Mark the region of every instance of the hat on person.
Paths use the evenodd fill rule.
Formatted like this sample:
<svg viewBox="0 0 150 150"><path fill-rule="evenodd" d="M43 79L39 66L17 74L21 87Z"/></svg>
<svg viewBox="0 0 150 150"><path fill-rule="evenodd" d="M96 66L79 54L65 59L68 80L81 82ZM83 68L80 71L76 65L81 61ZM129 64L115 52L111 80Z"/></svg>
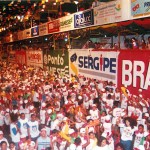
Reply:
<svg viewBox="0 0 150 150"><path fill-rule="evenodd" d="M29 109L32 110L34 109L34 106L32 104Z"/></svg>
<svg viewBox="0 0 150 150"><path fill-rule="evenodd" d="M9 109L8 107L6 110L6 111L8 114L10 110Z"/></svg>
<svg viewBox="0 0 150 150"><path fill-rule="evenodd" d="M21 99L19 103L22 104L23 104L23 101Z"/></svg>
<svg viewBox="0 0 150 150"><path fill-rule="evenodd" d="M86 129L85 128L81 128L80 131L80 133L85 133L86 131Z"/></svg>
<svg viewBox="0 0 150 150"><path fill-rule="evenodd" d="M42 107L45 107L46 105L46 103L44 101L42 104Z"/></svg>
<svg viewBox="0 0 150 150"><path fill-rule="evenodd" d="M82 96L79 95L78 98L80 101L82 98Z"/></svg>
<svg viewBox="0 0 150 150"><path fill-rule="evenodd" d="M147 113L144 114L145 117L149 117L149 114Z"/></svg>
<svg viewBox="0 0 150 150"><path fill-rule="evenodd" d="M29 102L28 101L27 99L25 100L24 101L25 104Z"/></svg>
<svg viewBox="0 0 150 150"><path fill-rule="evenodd" d="M64 116L63 121L65 121L69 118L65 117Z"/></svg>
<svg viewBox="0 0 150 150"><path fill-rule="evenodd" d="M105 89L103 88L100 90L103 92L105 92Z"/></svg>
<svg viewBox="0 0 150 150"><path fill-rule="evenodd" d="M110 121L110 116L108 114L105 118L105 121Z"/></svg>
<svg viewBox="0 0 150 150"><path fill-rule="evenodd" d="M12 112L15 114L19 111L17 109Z"/></svg>
<svg viewBox="0 0 150 150"><path fill-rule="evenodd" d="M87 116L86 119L87 120L91 119L91 116Z"/></svg>
<svg viewBox="0 0 150 150"><path fill-rule="evenodd" d="M0 131L0 134L3 134L3 131Z"/></svg>
<svg viewBox="0 0 150 150"><path fill-rule="evenodd" d="M92 107L96 107L97 105L96 104L92 104Z"/></svg>
<svg viewBox="0 0 150 150"><path fill-rule="evenodd" d="M48 109L47 112L49 114L51 114L52 110L53 109Z"/></svg>
<svg viewBox="0 0 150 150"><path fill-rule="evenodd" d="M68 133L71 134L75 133L75 130L73 129L69 129Z"/></svg>
<svg viewBox="0 0 150 150"><path fill-rule="evenodd" d="M46 128L42 128L41 131L46 131Z"/></svg>

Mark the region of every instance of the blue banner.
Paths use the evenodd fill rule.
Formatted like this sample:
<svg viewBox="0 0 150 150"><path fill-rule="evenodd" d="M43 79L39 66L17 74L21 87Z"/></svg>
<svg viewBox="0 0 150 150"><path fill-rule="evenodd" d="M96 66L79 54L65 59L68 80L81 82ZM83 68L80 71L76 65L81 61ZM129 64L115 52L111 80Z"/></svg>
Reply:
<svg viewBox="0 0 150 150"><path fill-rule="evenodd" d="M40 35L39 34L39 26L34 26L36 27L31 28L31 35L32 37Z"/></svg>
<svg viewBox="0 0 150 150"><path fill-rule="evenodd" d="M80 12L74 15L74 26L75 28L86 27L87 26L94 25L94 21L93 10L92 9L87 11L81 12Z"/></svg>
<svg viewBox="0 0 150 150"><path fill-rule="evenodd" d="M131 15L133 16L140 15L144 15L150 13L150 1L148 0L131 0Z"/></svg>

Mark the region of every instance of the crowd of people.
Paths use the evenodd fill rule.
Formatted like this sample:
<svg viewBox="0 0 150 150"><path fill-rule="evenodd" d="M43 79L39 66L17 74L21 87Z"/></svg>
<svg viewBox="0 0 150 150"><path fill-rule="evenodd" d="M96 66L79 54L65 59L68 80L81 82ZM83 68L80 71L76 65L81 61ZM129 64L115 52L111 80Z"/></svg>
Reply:
<svg viewBox="0 0 150 150"><path fill-rule="evenodd" d="M84 48L92 48L96 50L103 49L115 49L113 50L126 49L141 50L149 50L150 48L150 36L149 36L146 41L142 36L141 41L136 39L135 37L130 38L132 39L128 38L125 38L123 44L124 47L120 47L119 49L119 44L117 43L107 43L93 42L92 40L88 40L83 47Z"/></svg>
<svg viewBox="0 0 150 150"><path fill-rule="evenodd" d="M28 67L24 65L20 66L16 64L0 62L0 140L0 150L150 150L150 99L145 97L142 93L142 89L139 89L139 93L137 95L133 95L125 86L120 87L116 87L116 85L111 82L88 78L83 76L76 76L72 75L71 77L62 76L57 73L52 75L45 69Z"/></svg>

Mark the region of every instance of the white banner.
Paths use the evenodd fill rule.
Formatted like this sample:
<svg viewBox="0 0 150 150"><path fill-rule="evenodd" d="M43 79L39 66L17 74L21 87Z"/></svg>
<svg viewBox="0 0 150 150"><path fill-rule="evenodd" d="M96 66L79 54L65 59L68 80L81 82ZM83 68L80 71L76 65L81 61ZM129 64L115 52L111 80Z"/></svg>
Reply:
<svg viewBox="0 0 150 150"><path fill-rule="evenodd" d="M123 20L122 15L122 5L120 0L116 0L118 1L114 1L107 3L103 3L99 6L94 8L94 25L102 25L104 24L117 22Z"/></svg>
<svg viewBox="0 0 150 150"><path fill-rule="evenodd" d="M48 28L47 23L46 23L39 25L39 36L43 35L47 35L48 33Z"/></svg>
<svg viewBox="0 0 150 150"><path fill-rule="evenodd" d="M118 56L119 52L107 51L92 51L88 50L86 51L76 50L72 50L70 51L69 52L69 69L70 67L69 73L75 75L82 75L86 77L102 80L104 80L113 81L116 85L117 83L117 76Z"/></svg>
<svg viewBox="0 0 150 150"><path fill-rule="evenodd" d="M60 23L60 31L64 31L73 30L74 28L74 15L71 14L71 15L60 18L59 17Z"/></svg>
<svg viewBox="0 0 150 150"><path fill-rule="evenodd" d="M24 30L23 33L23 39L31 38L31 28Z"/></svg>
<svg viewBox="0 0 150 150"><path fill-rule="evenodd" d="M36 50L34 51L26 51L27 64L28 66L37 67L42 67L43 69L43 52L41 51Z"/></svg>

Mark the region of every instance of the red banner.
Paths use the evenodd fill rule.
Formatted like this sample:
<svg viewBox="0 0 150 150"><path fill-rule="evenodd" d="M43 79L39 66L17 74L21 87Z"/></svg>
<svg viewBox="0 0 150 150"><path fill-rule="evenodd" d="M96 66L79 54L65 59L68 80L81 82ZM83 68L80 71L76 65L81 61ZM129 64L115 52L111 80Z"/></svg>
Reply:
<svg viewBox="0 0 150 150"><path fill-rule="evenodd" d="M150 51L144 50L126 50L124 51L120 51L118 62L118 87L119 87L124 84L125 85L126 85L130 92L137 95L139 89L143 89L143 95L146 97L150 97Z"/></svg>
<svg viewBox="0 0 150 150"><path fill-rule="evenodd" d="M59 32L60 30L60 21L58 20L54 20L56 21L48 22L48 33Z"/></svg>
<svg viewBox="0 0 150 150"><path fill-rule="evenodd" d="M16 61L19 65L26 64L27 64L26 59L26 51L16 51Z"/></svg>

